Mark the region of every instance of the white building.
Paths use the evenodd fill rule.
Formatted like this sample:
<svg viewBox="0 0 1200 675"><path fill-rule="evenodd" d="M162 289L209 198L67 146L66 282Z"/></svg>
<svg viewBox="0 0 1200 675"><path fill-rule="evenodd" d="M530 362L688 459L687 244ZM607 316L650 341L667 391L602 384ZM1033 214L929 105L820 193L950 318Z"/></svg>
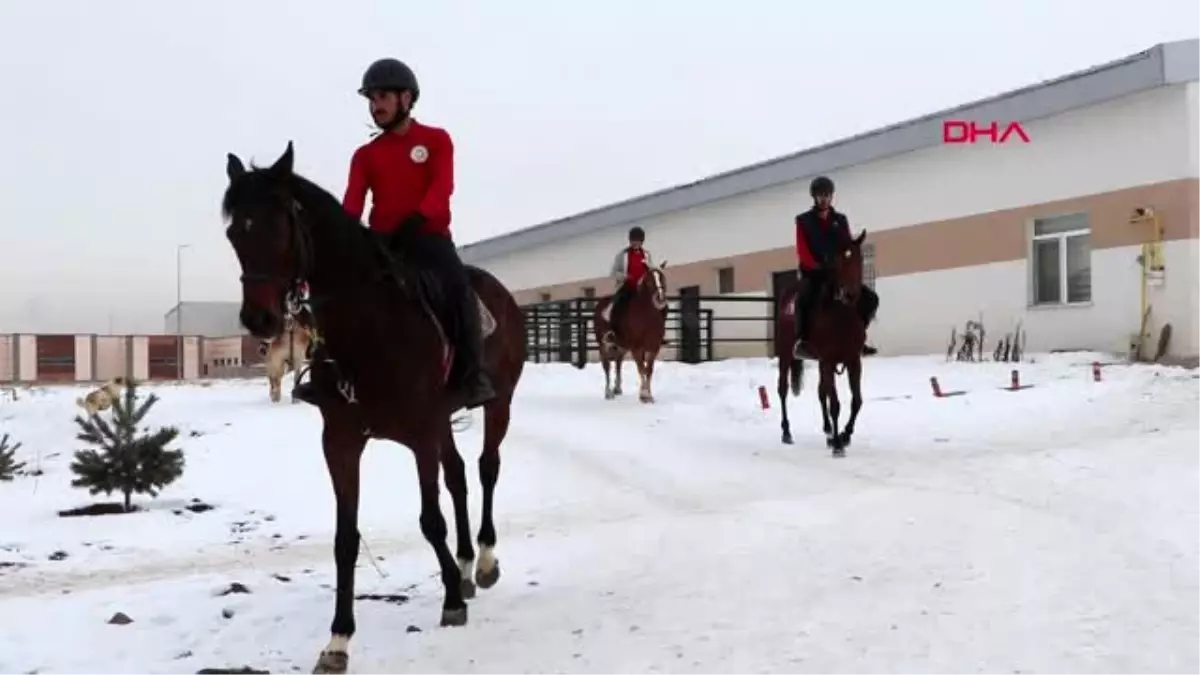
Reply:
<svg viewBox="0 0 1200 675"><path fill-rule="evenodd" d="M1150 246L1151 261L1162 260L1162 278L1148 288L1150 343L1156 343L1162 326L1172 324L1169 355L1191 357L1198 353L1198 207L1197 112L1198 40L1161 44L1112 63L812 149L462 247L463 259L495 273L524 303L610 292L607 269L629 226L641 224L657 257L670 259L669 282L673 293L690 286L707 296L722 293L770 296L774 273L795 270L793 216L808 207L807 182L816 175L827 174L837 183L837 207L849 216L853 231L866 229L873 248L875 286L883 301L877 323L871 327L871 340L884 354L942 352L952 328L982 314L991 337L1022 322L1030 350L1085 348L1125 353L1140 327L1143 243L1153 240L1150 223L1130 223L1135 209L1152 208L1162 226L1161 247ZM945 144L942 131L946 120L1019 122L1031 142ZM768 336L769 326L745 322L720 328L719 332ZM764 315L765 308L705 302L706 307ZM721 347L719 355L766 352L765 343L741 350Z"/></svg>

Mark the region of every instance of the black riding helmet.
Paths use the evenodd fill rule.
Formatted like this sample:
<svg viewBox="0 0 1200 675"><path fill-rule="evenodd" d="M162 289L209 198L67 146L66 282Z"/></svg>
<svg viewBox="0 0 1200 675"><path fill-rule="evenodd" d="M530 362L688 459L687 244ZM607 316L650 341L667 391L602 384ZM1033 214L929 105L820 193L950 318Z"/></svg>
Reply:
<svg viewBox="0 0 1200 675"><path fill-rule="evenodd" d="M832 180L825 176L818 176L810 183L810 196L814 198L824 195L832 195L834 192L834 184Z"/></svg>
<svg viewBox="0 0 1200 675"><path fill-rule="evenodd" d="M644 243L645 239L645 231L639 226L635 226L630 229L628 235L629 241L634 242L634 241Z"/></svg>
<svg viewBox="0 0 1200 675"><path fill-rule="evenodd" d="M413 106L419 97L420 91L417 79L411 68L403 62L394 58L382 58L372 63L363 74L361 86L357 92L361 95L366 95L372 90L411 91Z"/></svg>

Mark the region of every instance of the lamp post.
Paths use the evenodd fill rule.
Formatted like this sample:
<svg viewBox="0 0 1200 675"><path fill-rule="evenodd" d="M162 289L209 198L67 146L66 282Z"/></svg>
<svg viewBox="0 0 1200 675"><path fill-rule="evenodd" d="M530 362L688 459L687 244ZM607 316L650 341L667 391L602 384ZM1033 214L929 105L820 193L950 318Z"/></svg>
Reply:
<svg viewBox="0 0 1200 675"><path fill-rule="evenodd" d="M183 250L190 247L190 244L177 244L176 259L176 325L177 347L177 379L184 380L183 357L184 351L183 344L182 321L182 281L181 268L182 254Z"/></svg>

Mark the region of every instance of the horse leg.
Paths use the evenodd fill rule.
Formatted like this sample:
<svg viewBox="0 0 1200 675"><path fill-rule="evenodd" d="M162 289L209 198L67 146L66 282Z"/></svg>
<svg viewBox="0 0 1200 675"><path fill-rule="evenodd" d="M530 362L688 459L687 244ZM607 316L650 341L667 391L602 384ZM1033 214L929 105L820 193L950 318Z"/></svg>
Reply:
<svg viewBox="0 0 1200 675"><path fill-rule="evenodd" d="M433 549L439 563L444 590L444 599L441 626L459 626L467 624L467 607L463 595L461 571L446 542L447 525L439 504L439 478L441 441L450 430L450 422L448 417L436 420L438 425L426 436L414 442L412 449L416 460L421 504L419 520L422 533Z"/></svg>
<svg viewBox="0 0 1200 675"><path fill-rule="evenodd" d="M357 426L344 419L331 419L327 416L322 435L323 451L334 491L336 506L336 525L334 541L334 554L336 569L335 611L331 626L331 639L319 656L314 673L345 673L348 666L348 645L356 629L353 611L355 572L360 540L357 528L359 501L361 456L367 440Z"/></svg>
<svg viewBox="0 0 1200 675"><path fill-rule="evenodd" d="M281 399L281 375L270 374L268 374L269 384L269 397L272 402L279 402Z"/></svg>
<svg viewBox="0 0 1200 675"><path fill-rule="evenodd" d="M826 422L827 447L833 449L833 456L838 457L844 456L844 447L841 436L838 432L838 420L840 413L840 404L836 384L835 363L830 361L820 361L820 385L828 402L828 415Z"/></svg>
<svg viewBox="0 0 1200 675"><path fill-rule="evenodd" d="M622 386L622 373L623 361L626 353L625 350L618 349L614 359L615 367L615 385L612 391L614 397L623 395Z"/></svg>
<svg viewBox="0 0 1200 675"><path fill-rule="evenodd" d="M601 361L605 377L605 393L604 395L606 400L611 400L616 397L616 392L612 384L611 370L612 362L607 352L601 349Z"/></svg>
<svg viewBox="0 0 1200 675"><path fill-rule="evenodd" d="M855 357L846 365L846 371L852 395L850 417L842 433L842 442L844 448L849 446L854 430L857 418L863 402L861 390L862 361L860 357Z"/></svg>
<svg viewBox="0 0 1200 675"><path fill-rule="evenodd" d="M456 537L456 557L462 580L462 593L465 600L475 597L475 583L471 580L475 561L475 552L471 541L467 483L465 472L465 465L456 445L451 428L448 427L443 436L441 452L441 465L444 472L444 483L451 496L454 510Z"/></svg>
<svg viewBox="0 0 1200 675"><path fill-rule="evenodd" d="M787 405L787 395L789 387L789 369L792 367L798 367L798 363L794 364L782 355L779 358L777 392L779 397L782 417L781 425L782 437L782 443L787 444L793 444L794 441L791 433Z"/></svg>
<svg viewBox="0 0 1200 675"><path fill-rule="evenodd" d="M640 395L641 402L646 403L654 403L654 398L652 388L652 383L655 355L649 352L644 352L639 359L642 376L642 385Z"/></svg>
<svg viewBox="0 0 1200 675"><path fill-rule="evenodd" d="M479 558L475 575L475 582L483 589L492 588L500 578L500 567L494 553L497 540L493 518L494 491L498 480L501 459L500 446L508 431L510 419L510 400L504 399L489 406L485 411L485 425L483 451L479 459L479 471L483 491L481 525L477 539L479 546Z"/></svg>

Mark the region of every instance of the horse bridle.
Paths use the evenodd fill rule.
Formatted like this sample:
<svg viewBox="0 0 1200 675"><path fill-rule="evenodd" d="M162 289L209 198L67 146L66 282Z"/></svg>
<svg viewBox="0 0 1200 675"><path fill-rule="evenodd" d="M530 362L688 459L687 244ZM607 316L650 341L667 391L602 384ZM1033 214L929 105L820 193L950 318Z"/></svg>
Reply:
<svg viewBox="0 0 1200 675"><path fill-rule="evenodd" d="M308 279L313 267L313 245L311 232L302 223L300 215L302 210L300 204L294 199L289 198L289 206L286 211L286 226L291 240L295 275L291 277L280 275L261 273L243 273L240 277L241 283L280 283L285 289L284 306L285 320L293 320L306 309L311 312L311 299L307 293ZM312 328L315 333L315 316Z"/></svg>
<svg viewBox="0 0 1200 675"><path fill-rule="evenodd" d="M666 301L665 281L660 284L660 277L657 275L664 275L661 269L655 267L650 269L647 277L652 279L654 296L652 299L657 308L658 297L661 293L665 307ZM642 279L644 281L646 277Z"/></svg>

